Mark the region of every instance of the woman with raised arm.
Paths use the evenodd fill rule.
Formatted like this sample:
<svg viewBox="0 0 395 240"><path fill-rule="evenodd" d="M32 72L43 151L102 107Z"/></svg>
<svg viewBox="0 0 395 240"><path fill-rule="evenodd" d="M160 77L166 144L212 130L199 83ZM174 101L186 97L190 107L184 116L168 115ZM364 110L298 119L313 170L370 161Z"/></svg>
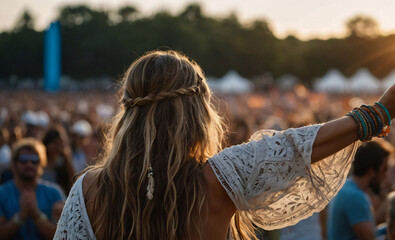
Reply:
<svg viewBox="0 0 395 240"><path fill-rule="evenodd" d="M120 111L114 121L107 145L107 151L101 162L90 169L76 181L70 193L57 228L55 239L205 239L214 240L231 238L240 239L255 239L253 224L264 229L275 229L294 224L322 210L343 185L350 167L359 140L368 140L373 137L387 134L391 119L395 116L395 87L389 88L376 104L355 109L344 117L327 123L280 131L263 130L253 134L249 142L220 151L223 133L222 121L211 105L211 93L201 69L194 61L174 51L153 51L139 58L129 67L125 74L120 102Z"/></svg>

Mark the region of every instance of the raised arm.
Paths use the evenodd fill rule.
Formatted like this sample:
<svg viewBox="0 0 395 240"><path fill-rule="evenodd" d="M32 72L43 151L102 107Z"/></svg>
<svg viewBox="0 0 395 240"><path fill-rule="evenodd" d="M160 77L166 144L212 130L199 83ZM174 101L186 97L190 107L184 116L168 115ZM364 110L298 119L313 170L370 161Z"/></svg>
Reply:
<svg viewBox="0 0 395 240"><path fill-rule="evenodd" d="M343 148L358 140L357 129L357 125L353 118L349 116L328 122L323 125L318 132L316 139L313 145L312 157L311 158L312 163L316 162L325 158L326 157L331 155ZM392 119L395 117L395 84L383 94L379 101L388 111ZM385 117L386 113L383 111L384 118L387 124L389 124Z"/></svg>

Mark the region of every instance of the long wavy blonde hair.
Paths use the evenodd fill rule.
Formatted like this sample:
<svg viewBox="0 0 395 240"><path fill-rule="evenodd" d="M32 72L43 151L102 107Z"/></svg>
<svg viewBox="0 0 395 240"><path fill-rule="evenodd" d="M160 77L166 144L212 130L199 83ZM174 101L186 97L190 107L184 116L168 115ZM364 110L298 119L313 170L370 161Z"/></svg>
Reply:
<svg viewBox="0 0 395 240"><path fill-rule="evenodd" d="M123 79L121 97L121 110L115 118L106 146L107 150L102 162L93 167L99 172L96 191L95 192L93 226L96 235L105 239L203 239L202 227L203 223L202 214L206 197L206 184L202 172L202 167L208 158L220 150L224 131L221 119L211 105L211 93L201 69L195 62L174 51L155 51L150 52L136 60L127 70ZM151 172L155 182L152 200L146 196Z"/></svg>

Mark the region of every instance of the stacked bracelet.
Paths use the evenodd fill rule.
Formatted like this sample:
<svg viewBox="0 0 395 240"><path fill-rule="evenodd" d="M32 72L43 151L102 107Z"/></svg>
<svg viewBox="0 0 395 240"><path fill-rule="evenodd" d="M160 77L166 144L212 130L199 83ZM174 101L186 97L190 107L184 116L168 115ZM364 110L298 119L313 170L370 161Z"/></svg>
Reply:
<svg viewBox="0 0 395 240"><path fill-rule="evenodd" d="M391 119L390 115L388 111L382 104L377 102L375 105L363 105L359 108L355 108L350 112L345 115L353 118L357 125L357 134L360 141L366 141L370 140L374 137L382 137L387 136L390 132Z"/></svg>
<svg viewBox="0 0 395 240"><path fill-rule="evenodd" d="M388 126L392 125L391 124L391 117L388 110L380 103L378 102L374 103L379 106L386 114L386 115L388 122Z"/></svg>

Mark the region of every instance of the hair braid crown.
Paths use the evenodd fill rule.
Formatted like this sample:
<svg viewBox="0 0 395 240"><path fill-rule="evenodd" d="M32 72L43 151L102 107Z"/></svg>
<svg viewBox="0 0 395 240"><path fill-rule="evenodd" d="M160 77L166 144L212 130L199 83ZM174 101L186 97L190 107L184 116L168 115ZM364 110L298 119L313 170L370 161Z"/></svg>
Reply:
<svg viewBox="0 0 395 240"><path fill-rule="evenodd" d="M160 101L164 99L168 99L178 97L184 95L191 95L200 93L200 88L198 84L194 86L170 90L168 91L163 91L156 94L150 94L144 97L128 98L123 100L123 104L125 108L133 107L138 106L142 106L147 105L151 103Z"/></svg>

